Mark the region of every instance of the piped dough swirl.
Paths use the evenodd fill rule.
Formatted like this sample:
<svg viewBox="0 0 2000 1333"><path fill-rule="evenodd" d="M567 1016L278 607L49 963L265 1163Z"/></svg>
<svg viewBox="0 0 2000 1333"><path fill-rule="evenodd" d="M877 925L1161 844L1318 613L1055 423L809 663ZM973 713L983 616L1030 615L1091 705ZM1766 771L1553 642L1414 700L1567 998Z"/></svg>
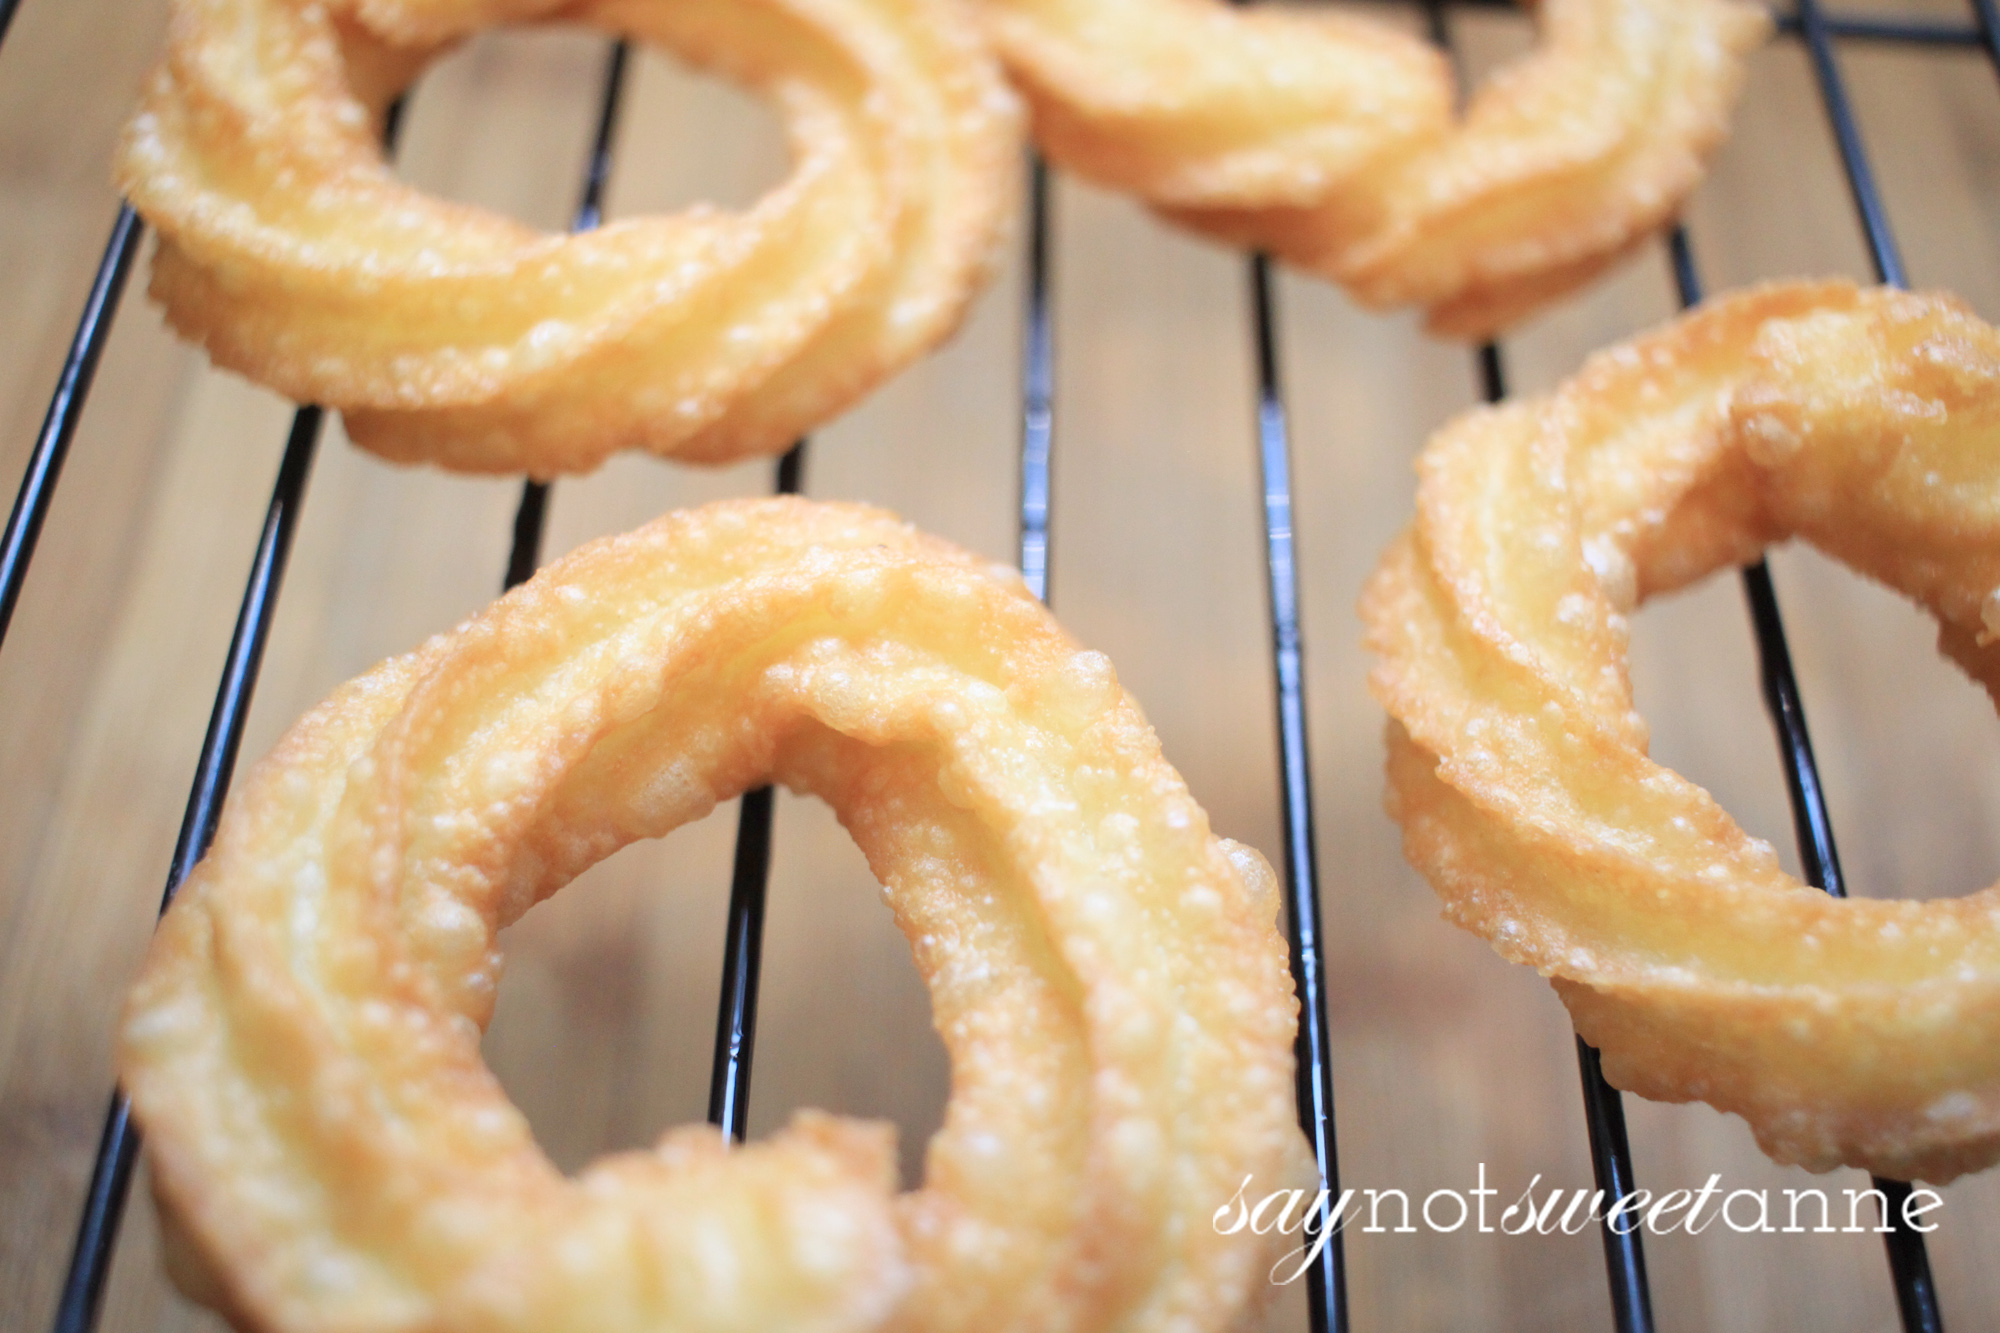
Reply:
<svg viewBox="0 0 2000 1333"><path fill-rule="evenodd" d="M640 449L710 464L778 451L951 333L983 278L1016 187L1019 112L970 20L947 0L175 0L166 53L122 142L116 177L160 237L151 287L174 327L217 361L297 400L340 408L355 442L389 458L470 471L585 472L619 449ZM549 236L483 210L426 196L393 176L378 146L384 108L438 52L497 22L576 21L653 43L752 88L779 111L793 160L789 178L744 214L699 206L677 216L615 220L586 234Z"/></svg>
<svg viewBox="0 0 2000 1333"><path fill-rule="evenodd" d="M349 684L295 727L231 798L214 846L167 915L127 1008L119 1064L149 1145L157 1189L193 1257L184 1284L248 1328L279 1330L937 1329L1225 1329L1253 1320L1283 1236L1219 1235L1210 1221L1250 1176L1267 1189L1309 1181L1312 1164L1294 1118L1291 1051L1295 1012L1271 873L1254 852L1218 841L1103 656L1076 648L1014 576L857 506L774 500L715 504L579 550L455 630ZM921 1190L895 1198L888 1131L810 1113L774 1141L728 1153L710 1127L671 1131L656 1150L610 1156L569 1180L551 1166L478 1054L500 971L496 932L594 862L772 778L829 801L869 859L929 984L954 1083Z"/></svg>
<svg viewBox="0 0 2000 1333"><path fill-rule="evenodd" d="M1490 77L1457 114L1450 67L1428 44L1370 18L1273 6L1236 8L1215 0L979 0L1009 71L1030 101L1036 139L1055 161L1105 184L1132 192L1176 219L1234 243L1259 246L1340 283L1369 307L1426 306L1433 332L1469 339L1487 337L1589 280L1671 219L1701 178L1705 157L1723 139L1746 55L1770 30L1764 7L1735 0L1541 0L1538 48Z"/></svg>
<svg viewBox="0 0 2000 1333"><path fill-rule="evenodd" d="M1626 668L1626 617L1643 599L1757 557L1767 544L1796 536L1919 602L1939 619L1941 648L1994 694L2000 677L1992 611L2000 597L2000 335L1949 297L1800 283L1751 289L1593 359L1552 397L1477 411L1444 428L1421 457L1417 521L1389 550L1363 598L1377 696L1388 709L1390 809L1403 824L1406 854L1444 897L1446 916L1550 977L1613 1084L1658 1100L1700 1100L1744 1116L1771 1157L1820 1171L1845 1163L1897 1179L1947 1180L2000 1158L2000 886L1945 900L1835 899L1784 874L1770 845L1747 834L1701 788L1649 759Z"/></svg>

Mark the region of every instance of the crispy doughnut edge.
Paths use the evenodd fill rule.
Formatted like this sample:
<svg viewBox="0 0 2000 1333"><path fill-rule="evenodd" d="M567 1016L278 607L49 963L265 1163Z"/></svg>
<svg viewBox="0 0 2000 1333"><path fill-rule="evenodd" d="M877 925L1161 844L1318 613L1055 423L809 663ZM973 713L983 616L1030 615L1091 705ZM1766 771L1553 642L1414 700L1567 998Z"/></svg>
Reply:
<svg viewBox="0 0 2000 1333"><path fill-rule="evenodd" d="M1625 617L1639 604L1795 535L1912 598L1940 618L1942 647L1991 692L2000 675L2000 453L2000 336L1948 297L1795 282L1738 293L1592 360L1550 398L1469 413L1438 433L1420 461L1418 520L1389 550L1362 599L1376 695L1389 711L1389 812L1403 824L1406 855L1441 894L1447 917L1550 978L1615 1085L1664 1101L1701 1100L1745 1117L1768 1155L1815 1170L1857 1165L1891 1178L1946 1181L2000 1159L2000 886L1948 900L1833 899L1784 873L1771 846L1744 833L1704 790L1650 761L1627 675Z"/></svg>
<svg viewBox="0 0 2000 1333"><path fill-rule="evenodd" d="M1216 1329L1252 1326L1285 1237L1219 1236L1209 1220L1247 1175L1274 1188L1310 1180L1312 1162L1292 1116L1294 1013L1273 875L1256 854L1218 840L1101 655L1077 650L1017 578L860 506L769 499L714 504L578 550L460 627L350 683L294 727L232 797L213 848L168 914L129 1001L119 1059L177 1235L179 1279L245 1329L651 1328L670 1311L687 1327L985 1329L1013 1327ZM711 1129L691 1127L562 1179L477 1057L499 969L496 930L627 840L661 833L770 776L830 800L864 850L924 972L953 1066L953 1094L920 1191L895 1198L888 1132L809 1112L777 1140L726 1153ZM763 1277L725 1282L684 1256L696 1234L750 1262ZM717 1304L749 1289L762 1305Z"/></svg>

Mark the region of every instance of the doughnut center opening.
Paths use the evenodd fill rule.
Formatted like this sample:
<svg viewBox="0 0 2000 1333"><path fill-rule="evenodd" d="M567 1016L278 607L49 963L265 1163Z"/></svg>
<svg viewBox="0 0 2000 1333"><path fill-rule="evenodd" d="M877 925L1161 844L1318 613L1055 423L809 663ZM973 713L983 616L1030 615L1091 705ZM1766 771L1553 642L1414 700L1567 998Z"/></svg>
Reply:
<svg viewBox="0 0 2000 1333"><path fill-rule="evenodd" d="M390 165L400 178L429 195L485 209L549 233L567 232L574 224L598 123L602 85L612 39L602 31L575 25L482 31L427 68L408 96L400 147ZM613 170L602 206L605 220L677 213L702 202L725 211L744 211L783 182L790 167L780 117L759 98L726 80L694 70L674 57L635 40L628 59L613 140Z"/></svg>
<svg viewBox="0 0 2000 1333"><path fill-rule="evenodd" d="M2000 800L2000 720L1983 690L1936 650L1936 624L1926 611L1798 541L1771 551L1770 562L1850 896L1923 899L1964 896L2000 880L2000 835L1989 816ZM1646 603L1632 620L1632 679L1637 706L1651 727L1651 758L1707 788L1746 830L1774 844L1790 874L1800 873L1784 768L1761 693L1755 639L1739 577L1733 569L1713 575L1686 593Z"/></svg>
<svg viewBox="0 0 2000 1333"><path fill-rule="evenodd" d="M738 810L733 801L665 838L636 843L603 860L501 933L504 967L495 1014L482 1047L486 1060L558 1168L572 1175L603 1154L650 1147L669 1126L703 1122L706 1113ZM903 1187L921 1184L926 1143L941 1124L949 1083L949 1057L932 1026L929 995L864 858L825 804L778 791L750 1103L750 1138L768 1136L804 1107L897 1123Z"/></svg>
<svg viewBox="0 0 2000 1333"><path fill-rule="evenodd" d="M746 211L781 185L792 167L782 120L769 104L736 84L695 69L657 48L635 43L628 71L616 146L615 169L609 183L606 216L612 219L679 212L700 203L731 211Z"/></svg>

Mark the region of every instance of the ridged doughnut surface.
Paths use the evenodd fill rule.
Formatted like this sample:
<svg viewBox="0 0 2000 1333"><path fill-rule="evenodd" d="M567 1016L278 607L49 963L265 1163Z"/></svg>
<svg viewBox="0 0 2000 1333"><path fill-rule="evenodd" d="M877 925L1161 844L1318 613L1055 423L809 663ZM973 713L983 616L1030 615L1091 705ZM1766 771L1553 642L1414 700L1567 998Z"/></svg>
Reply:
<svg viewBox="0 0 2000 1333"><path fill-rule="evenodd" d="M1077 649L1014 576L860 507L777 500L715 504L579 550L457 629L351 683L299 723L235 793L209 855L168 913L129 1003L119 1056L164 1200L194 1256L183 1284L251 1330L951 1329L1225 1329L1253 1319L1281 1238L1217 1234L1210 1221L1244 1180L1303 1184L1312 1166L1294 1120L1291 1053L1295 1012L1271 874L1256 853L1218 841L1102 655ZM478 1055L500 971L496 931L620 845L668 831L767 778L828 799L868 857L929 984L954 1090L919 1192L895 1198L888 1131L810 1114L774 1142L727 1153L708 1127L670 1131L657 1150L611 1156L569 1180L552 1167Z"/></svg>
<svg viewBox="0 0 2000 1333"><path fill-rule="evenodd" d="M1742 74L1742 58L1770 29L1763 7L1732 0L1541 0L1539 48L1491 77L1458 115L1445 59L1420 40L1363 17L1271 7L1234 8L1218 0L980 0L1010 72L1031 102L1037 141L1063 166L1139 196L1183 222L1241 244L1258 245L1345 285L1368 306L1424 305L1435 333L1483 338L1584 283L1672 217L1699 180L1705 155L1722 139Z"/></svg>
<svg viewBox="0 0 2000 1333"><path fill-rule="evenodd" d="M175 0L167 52L122 143L117 180L161 236L151 287L173 326L216 360L295 399L341 408L355 441L387 457L473 471L581 472L621 449L640 449L706 463L778 451L951 333L984 273L1014 192L1018 111L970 21L948 0ZM673 217L620 220L583 235L546 236L503 217L423 195L393 177L378 146L383 109L435 53L486 25L548 20L585 23L650 42L753 88L781 114L794 163L787 181L741 215L702 206Z"/></svg>
<svg viewBox="0 0 2000 1333"><path fill-rule="evenodd" d="M1595 358L1551 398L1474 412L1441 431L1422 455L1417 522L1388 552L1363 599L1377 695L1390 711L1390 809L1403 824L1406 853L1444 897L1446 916L1550 977L1613 1084L1660 1100L1700 1100L1744 1116L1772 1157L1820 1171L1845 1163L1898 1179L1947 1180L2000 1158L2000 886L1948 900L1835 899L1784 874L1770 845L1749 836L1701 788L1651 761L1626 670L1626 615L1639 603L1796 536L1912 598L1939 618L1941 647L1994 693L2000 675L2000 336L1951 298L1831 284L1753 288Z"/></svg>

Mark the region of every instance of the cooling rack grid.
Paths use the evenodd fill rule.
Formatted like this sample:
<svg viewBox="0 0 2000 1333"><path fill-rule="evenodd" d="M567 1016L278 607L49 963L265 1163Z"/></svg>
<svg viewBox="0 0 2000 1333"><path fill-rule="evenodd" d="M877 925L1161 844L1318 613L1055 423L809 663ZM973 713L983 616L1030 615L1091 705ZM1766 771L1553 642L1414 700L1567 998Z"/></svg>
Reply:
<svg viewBox="0 0 2000 1333"><path fill-rule="evenodd" d="M1328 1181L1338 1190L1334 1080L1323 939L1339 925L1337 895L1323 895L1315 835L1300 586L1304 574L1295 549L1292 474L1276 287L1270 266L1260 256L1246 261L1257 466L1260 475L1288 930L1302 1003L1298 1094L1301 1122L1315 1140ZM207 846L233 771L323 423L318 408L300 407L292 420L166 884L167 900ZM1901 285L1905 272L1842 74L1838 42L1884 44L1936 53L1983 52L2000 70L2000 19L1994 0L1972 0L1962 20L1825 13L1816 0L1797 0L1796 10L1779 15L1781 32L1804 46L1877 278ZM1049 593L1055 505L1057 320L1053 305L1052 175L1037 161L1029 169L1021 391L1019 564L1037 595ZM6 633L143 235L143 224L119 210L0 546L0 637ZM709 1119L741 1138L747 1124L773 803L769 789L748 794L741 802L710 1091ZM1846 890L1770 576L1761 563L1743 573L1765 694L1779 741L1803 865L1810 881L1837 895ZM139 1144L120 1096L112 1095L53 1327L79 1333L96 1323ZM1615 1196L1631 1189L1636 1178L1620 1095L1603 1083L1593 1051L1576 1044L1591 1158L1599 1186ZM594 134L573 225L581 230L599 224L630 53L616 41L605 56ZM1907 1330L1943 1328L1921 1236L1901 1227L1884 1237L1897 1307ZM1621 1330L1655 1327L1641 1237L1602 1232L1613 1326ZM1342 1244L1335 1242L1305 1281L1309 1322L1316 1331L1349 1327ZM509 586L531 573L539 556L550 491L530 482L520 492L504 582ZM1683 304L1700 299L1701 285L1689 236L1678 227L1663 241ZM1478 378L1489 401L1506 393L1505 357L1497 346L1477 351ZM775 489L794 493L804 487L808 446L802 441L776 468ZM1450 46L1454 24L1440 0L1421 5L1435 40ZM0 0L1 39L19 0ZM1500 0L1461 0L1456 9L1494 9ZM1906 1186L1878 1182L1893 1204Z"/></svg>

